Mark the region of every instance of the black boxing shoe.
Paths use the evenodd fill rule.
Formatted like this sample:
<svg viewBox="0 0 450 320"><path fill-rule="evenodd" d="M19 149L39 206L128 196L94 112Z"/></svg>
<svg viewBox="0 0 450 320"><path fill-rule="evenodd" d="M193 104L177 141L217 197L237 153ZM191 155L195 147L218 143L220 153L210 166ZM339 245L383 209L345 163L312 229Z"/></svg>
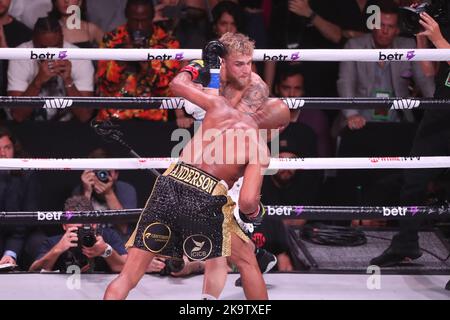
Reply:
<svg viewBox="0 0 450 320"><path fill-rule="evenodd" d="M259 248L256 253L256 257L261 273L266 273L273 269L276 265L277 263L277 259L275 255L265 249Z"/></svg>
<svg viewBox="0 0 450 320"><path fill-rule="evenodd" d="M275 255L271 253L264 249L259 248L261 249L257 249L256 256L259 268L261 272L262 273L266 273L273 269L277 263L277 259ZM240 276L235 282L235 286L237 287L241 287L242 286L242 282Z"/></svg>
<svg viewBox="0 0 450 320"><path fill-rule="evenodd" d="M380 255L370 260L370 265L376 265L380 267L386 267L398 265L404 263L409 263L413 260L420 258L422 255L422 253L417 243L417 245L411 247L407 249L401 249L395 248L391 245Z"/></svg>

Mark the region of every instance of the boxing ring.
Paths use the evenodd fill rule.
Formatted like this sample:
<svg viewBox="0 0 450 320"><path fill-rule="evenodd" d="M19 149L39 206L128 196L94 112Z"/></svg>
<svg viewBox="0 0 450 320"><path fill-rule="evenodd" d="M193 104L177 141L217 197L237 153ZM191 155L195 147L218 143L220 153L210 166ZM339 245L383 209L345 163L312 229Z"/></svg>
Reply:
<svg viewBox="0 0 450 320"><path fill-rule="evenodd" d="M424 300L450 300L450 293L442 288L448 280L448 275L386 275L382 277L380 289L367 289L367 283L370 279L368 274L332 274L270 273L264 275L268 290L269 298L273 300L389 300L403 299ZM81 274L79 280L79 287L73 275L59 274L0 274L0 282L2 286L0 293L0 300L97 300L102 298L105 288L117 275L112 274ZM199 275L182 278L164 277L146 274L138 285L130 294L128 299L135 300L200 300L203 276ZM229 274L225 288L221 296L221 300L245 300L242 288L233 286L239 274Z"/></svg>
<svg viewBox="0 0 450 320"><path fill-rule="evenodd" d="M369 271L365 274L325 274L281 273L264 275L272 299L450 299L450 292L443 289L449 275L408 275L382 274L380 288L370 288L373 274ZM0 299L101 299L107 284L116 276L109 274L62 274L16 273L0 273ZM378 206L304 206L299 204L295 206L266 205L267 215L279 218L318 220L387 219L448 218L450 213L448 204L433 206L388 207ZM450 61L450 49L392 49L388 50L255 50L254 61L380 61L386 59L390 61ZM387 155L383 157L349 158L302 158L286 159L272 158L269 169L322 170L365 169L450 168L450 156L404 157ZM71 59L144 61L149 60L187 60L201 58L201 50L87 49L7 49L0 49L0 59ZM0 107L17 108L25 107L57 109L80 107L94 108L141 109L180 109L184 107L184 100L180 98L144 97L135 98L27 97L0 97ZM166 169L176 158L133 158L107 159L0 159L0 170L83 170L87 169L146 170ZM299 97L282 99L292 109L310 108L333 109L371 109L383 107L395 110L428 109L450 108L450 101L444 99L314 98ZM0 224L46 224L136 221L142 209L81 212L0 212ZM201 291L202 275L184 278L163 277L147 274L131 294L129 299L199 299ZM227 300L244 299L242 289L233 286L238 275L231 274L221 298ZM129 148L128 144L118 135L110 124L98 124L99 135L111 136L113 141Z"/></svg>

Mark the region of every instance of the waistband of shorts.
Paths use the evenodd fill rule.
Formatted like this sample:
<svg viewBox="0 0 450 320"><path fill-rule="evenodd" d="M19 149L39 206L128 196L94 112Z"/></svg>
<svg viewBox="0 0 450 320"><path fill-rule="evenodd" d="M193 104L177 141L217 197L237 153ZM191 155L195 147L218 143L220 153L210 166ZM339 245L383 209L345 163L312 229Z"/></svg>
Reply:
<svg viewBox="0 0 450 320"><path fill-rule="evenodd" d="M183 162L179 162L175 163L172 163L169 167L163 174L163 176L167 176L181 182L186 184L200 191L205 192L211 195L226 195L228 191L228 186L226 182L218 179L202 170L191 165L187 164Z"/></svg>

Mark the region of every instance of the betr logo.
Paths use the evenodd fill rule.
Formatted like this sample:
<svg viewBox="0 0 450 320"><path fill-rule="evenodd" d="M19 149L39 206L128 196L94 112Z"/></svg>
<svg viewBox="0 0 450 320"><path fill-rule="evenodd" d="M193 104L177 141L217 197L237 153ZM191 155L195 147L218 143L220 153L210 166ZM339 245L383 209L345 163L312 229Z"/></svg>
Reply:
<svg viewBox="0 0 450 320"><path fill-rule="evenodd" d="M264 53L263 57L263 61L287 61L288 57L288 55L278 54L280 55L269 55Z"/></svg>
<svg viewBox="0 0 450 320"><path fill-rule="evenodd" d="M42 212L38 212L38 221L44 221L42 220L53 221L60 221L62 213L63 212L46 212L48 213Z"/></svg>
<svg viewBox="0 0 450 320"><path fill-rule="evenodd" d="M271 216L275 215L280 216L290 216L291 214L291 210L293 210L289 207L279 207L275 208L270 206L267 206L267 214Z"/></svg>
<svg viewBox="0 0 450 320"><path fill-rule="evenodd" d="M389 216L406 216L407 210L409 210L405 207L399 207L395 208L383 207L383 215L384 217Z"/></svg>

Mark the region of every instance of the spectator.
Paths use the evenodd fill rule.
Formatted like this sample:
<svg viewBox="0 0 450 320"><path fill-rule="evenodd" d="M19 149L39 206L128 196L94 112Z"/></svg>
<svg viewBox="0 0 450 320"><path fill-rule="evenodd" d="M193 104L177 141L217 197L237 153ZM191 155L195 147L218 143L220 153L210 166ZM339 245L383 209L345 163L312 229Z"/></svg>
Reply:
<svg viewBox="0 0 450 320"><path fill-rule="evenodd" d="M331 137L329 119L323 110L315 109L299 109L295 110L291 110L291 122L301 123L311 128L317 136L317 155L320 157L328 157L332 156ZM305 97L305 79L303 69L297 64L286 64L279 67L275 79L274 93L277 97L288 98Z"/></svg>
<svg viewBox="0 0 450 320"><path fill-rule="evenodd" d="M340 3L340 7L343 7L339 14L344 16L345 18L342 25L342 34L341 43L344 44L349 39L361 36L365 33L370 32L374 27L378 27L373 25L376 20L374 15L374 11L370 10L366 10L371 6L376 5L379 0L345 0Z"/></svg>
<svg viewBox="0 0 450 320"><path fill-rule="evenodd" d="M96 78L97 82L97 92L99 96L114 97L132 97L169 96L169 83L179 68L179 62L172 59L164 61L154 60L142 62L108 61L99 61ZM172 49L179 48L179 42L166 33L163 29L152 23L154 15L154 9L152 3L146 0L128 0L126 10L127 24L121 26L111 32L106 34L101 48L168 48ZM168 121L168 110L153 110L131 109L126 110L108 109L101 109L97 117L100 120L112 118L124 120L135 118L158 121Z"/></svg>
<svg viewBox="0 0 450 320"><path fill-rule="evenodd" d="M37 192L38 188L35 176L31 171L0 171L0 211L14 212L25 211L34 211L38 209L38 199ZM0 264L10 263L16 265L21 257L22 251L28 231L25 226L4 226L0 225L0 251L1 255ZM0 127L0 157L10 159L16 157L23 157L24 155L20 144L6 127Z"/></svg>
<svg viewBox="0 0 450 320"><path fill-rule="evenodd" d="M244 25L244 13L242 9L239 5L234 2L230 1L220 1L212 10L212 15L213 19L212 26L212 38L217 39L221 37L224 33L230 32L234 33L238 32L242 33Z"/></svg>
<svg viewBox="0 0 450 320"><path fill-rule="evenodd" d="M293 271L293 266L288 240L288 230L281 219L270 217L265 217L261 225L257 227L252 235L252 239L257 249L263 249L275 255L278 261L272 271L288 272Z"/></svg>
<svg viewBox="0 0 450 320"><path fill-rule="evenodd" d="M62 27L64 39L68 42L81 48L90 48L95 46L98 47L102 40L104 33L98 26L93 23L86 21L86 4L85 0L52 0L52 10L48 15L60 21ZM70 25L74 23L73 18L74 12L67 9L75 4L80 10L81 16L76 18L79 19L79 28L75 25Z"/></svg>
<svg viewBox="0 0 450 320"><path fill-rule="evenodd" d="M125 8L127 0L83 0L86 1L86 9L87 21L88 21L98 26L102 30L109 32L113 30L126 22L125 12Z"/></svg>
<svg viewBox="0 0 450 320"><path fill-rule="evenodd" d="M24 42L31 40L31 30L22 23L18 21L10 15L8 13L9 7L10 9L11 0L0 0L0 48L16 47ZM7 76L8 60L0 60L0 95L6 96L6 80Z"/></svg>
<svg viewBox="0 0 450 320"><path fill-rule="evenodd" d="M12 96L54 96L58 97L71 96L92 96L93 92L93 79L94 69L92 63L88 61L76 60L72 61L66 60L14 60L9 62L8 75L8 94ZM25 120L41 120L66 121L75 118L82 122L86 122L90 120L92 116L92 109L79 108L67 109L48 109L16 108L9 111L10 118L16 121L21 122ZM46 48L50 47L67 48L76 48L76 47L64 41L61 27L59 21L53 18L47 17L38 20L33 31L33 40L20 45L19 48Z"/></svg>
<svg viewBox="0 0 450 320"><path fill-rule="evenodd" d="M246 34L251 38L255 40L255 44L257 49L264 49L268 47L267 30L264 21L264 17L263 0L254 0L250 1L246 0L239 0L239 3L243 9L244 13L244 19L245 23L244 28L244 33Z"/></svg>
<svg viewBox="0 0 450 320"><path fill-rule="evenodd" d="M64 234L47 238L41 248L37 258L30 267L30 271L39 271L43 270L48 271L58 270L62 272L66 272L68 267L74 265L79 267L82 272L93 271L105 271L120 272L122 269L126 259L126 250L118 234L113 230L109 228L102 228L100 231L97 224L86 225L78 224L63 224ZM64 207L64 211L92 211L93 207L89 200L83 196L74 196L66 200ZM92 240L83 235L80 231L82 229L88 233L92 232L94 238ZM94 243L87 243L90 241Z"/></svg>
<svg viewBox="0 0 450 320"><path fill-rule="evenodd" d="M277 1L272 1L272 6L271 23L269 31L270 47L284 49L332 49L339 48L342 38L342 27L345 23L345 17L341 16L344 10L341 6L341 1L317 0L281 0ZM309 96L320 97L336 96L336 83L338 71L338 64L335 62L304 62L305 77L308 79L306 90ZM275 63L271 63L266 66L265 75L265 81L272 88L276 71Z"/></svg>
<svg viewBox="0 0 450 320"><path fill-rule="evenodd" d="M276 174L265 176L262 188L262 202L266 204L287 205L312 205L318 199L318 192L321 181L320 177L315 170L308 170L302 171L296 170L285 169L278 170ZM313 157L317 155L317 147L315 134L310 128L298 123L290 123L284 131L280 134L279 141L279 158Z"/></svg>
<svg viewBox="0 0 450 320"><path fill-rule="evenodd" d="M85 170L81 176L81 185L77 186L73 192L74 195L83 195L90 201L94 210L112 210L133 209L137 209L137 196L135 188L131 184L119 180L119 172L116 170ZM133 227L127 224L117 224L115 227L125 243L131 235ZM89 158L108 158L107 152L101 148L97 148L88 155Z"/></svg>
<svg viewBox="0 0 450 320"><path fill-rule="evenodd" d="M381 98L392 97L410 97L409 87L411 77L419 87L424 97L432 97L434 92L434 85L433 78L424 75L419 63L415 62L399 62L381 61L377 63L357 62L346 61L340 63L339 79L337 84L340 97L377 97ZM345 47L349 49L377 49L400 48L412 48L416 47L414 40L397 36L399 32L398 21L398 6L391 0L379 1L381 12L381 29L375 29L369 34L349 40ZM363 128L367 121L401 121L401 116L397 111L384 108L380 110L343 110L343 119L338 120L336 132L347 125L351 130ZM403 112L404 120L414 121L413 115L408 112Z"/></svg>
<svg viewBox="0 0 450 320"><path fill-rule="evenodd" d="M155 6L157 13L154 19L167 30L171 30L176 37L180 42L182 48L194 49L204 47L208 38L208 34L210 22L210 11L206 0L161 0L159 5Z"/></svg>
<svg viewBox="0 0 450 320"><path fill-rule="evenodd" d="M415 157L420 156L448 156L450 151L450 128L449 124L450 118L450 110L447 108L442 110L426 110L418 128L412 147L410 155ZM385 267L395 265L402 262L417 259L423 254L419 244L419 230L423 219L400 219L399 224L399 232L393 237L389 247L378 256L370 260L370 264ZM429 183L446 173L446 168L440 168L430 169L417 169L403 170L403 182L400 194L400 205L408 206L426 205L428 196L427 191ZM429 14L423 13L419 17L423 31L419 34L428 38L436 48L445 49L450 49L450 25L440 25ZM439 99L450 99L450 61L442 61L435 79L436 87L434 98ZM450 291L450 282L446 284L446 289ZM447 9L450 10L450 2L447 2Z"/></svg>
<svg viewBox="0 0 450 320"><path fill-rule="evenodd" d="M27 26L28 28L33 29L38 18L45 17L52 7L51 0L12 0L10 11L11 16L15 17L18 20Z"/></svg>

